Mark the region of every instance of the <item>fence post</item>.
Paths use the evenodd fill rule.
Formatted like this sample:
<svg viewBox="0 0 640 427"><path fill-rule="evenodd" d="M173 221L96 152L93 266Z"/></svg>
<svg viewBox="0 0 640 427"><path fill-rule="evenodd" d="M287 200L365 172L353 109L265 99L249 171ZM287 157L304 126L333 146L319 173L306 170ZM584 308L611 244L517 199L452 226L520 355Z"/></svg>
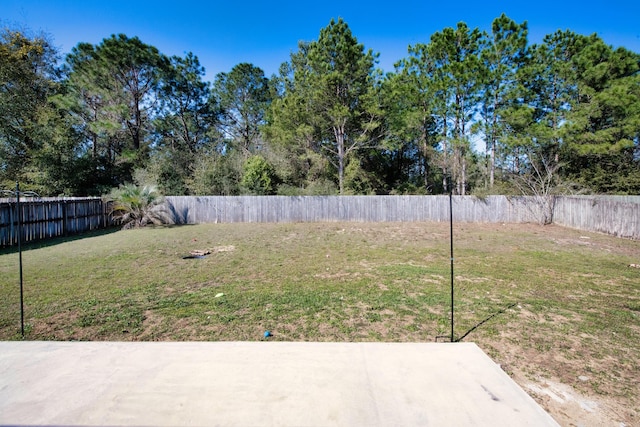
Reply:
<svg viewBox="0 0 640 427"><path fill-rule="evenodd" d="M62 235L66 237L67 237L68 233L67 224L67 201L63 200L61 205L62 207Z"/></svg>
<svg viewBox="0 0 640 427"><path fill-rule="evenodd" d="M20 199L20 195L19 184L20 183L16 182L16 189L15 193L16 197L17 223L18 232L17 233L18 237L17 240L19 256L19 270L20 292L20 302L21 324L21 334L24 339L24 309L23 286L23 264L22 260L21 237L22 229L21 222Z"/></svg>

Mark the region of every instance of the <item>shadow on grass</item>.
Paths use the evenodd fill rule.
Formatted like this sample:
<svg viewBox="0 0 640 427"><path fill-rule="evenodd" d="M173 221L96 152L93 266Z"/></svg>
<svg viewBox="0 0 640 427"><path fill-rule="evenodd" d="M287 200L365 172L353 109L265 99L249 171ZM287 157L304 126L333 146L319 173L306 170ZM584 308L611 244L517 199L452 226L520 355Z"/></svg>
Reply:
<svg viewBox="0 0 640 427"><path fill-rule="evenodd" d="M84 239L94 237L112 234L122 230L121 226L115 226L104 229L100 229L73 235L50 238L22 244L22 251L25 251L54 246L60 244ZM194 224L166 224L168 225L147 226L151 228L179 228L196 225ZM16 244L15 246L0 248L0 255L9 254L18 252L18 248Z"/></svg>
<svg viewBox="0 0 640 427"><path fill-rule="evenodd" d="M64 243L88 238L111 234L121 230L120 227L108 227L110 228L96 230L67 236L63 236L46 239L21 244L22 252L36 249L54 246ZM18 245L8 247L0 248L0 255L6 254L17 253L18 251Z"/></svg>
<svg viewBox="0 0 640 427"><path fill-rule="evenodd" d="M508 310L516 306L518 303L513 303L493 314L492 314L486 318L481 321L470 329L464 334L460 337L453 342L460 342L464 340L467 336L490 320L499 315L504 314Z"/></svg>

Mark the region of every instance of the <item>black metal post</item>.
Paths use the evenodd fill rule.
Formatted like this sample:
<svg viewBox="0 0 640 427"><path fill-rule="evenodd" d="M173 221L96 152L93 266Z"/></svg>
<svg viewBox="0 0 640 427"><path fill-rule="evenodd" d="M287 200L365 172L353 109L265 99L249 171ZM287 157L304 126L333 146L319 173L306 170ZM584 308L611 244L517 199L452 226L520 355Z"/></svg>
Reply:
<svg viewBox="0 0 640 427"><path fill-rule="evenodd" d="M40 197L36 192L28 191L21 193L18 180L16 182L15 191L7 190L0 190L0 194L16 198L15 220L12 220L12 228L14 223L17 225L17 229L16 233L19 257L19 273L20 295L20 305L21 327L21 334L23 338L25 334L24 321L24 304L23 281L23 266L21 242L22 238L22 212L20 204L20 194L24 195L27 197Z"/></svg>
<svg viewBox="0 0 640 427"><path fill-rule="evenodd" d="M451 335L450 342L455 342L454 339L454 257L453 234L453 221L452 198L452 186L450 182L449 187L450 228L450 260L451 282Z"/></svg>
<svg viewBox="0 0 640 427"><path fill-rule="evenodd" d="M20 301L21 323L21 334L24 339L24 310L23 287L23 274L22 255L21 244L22 224L21 220L20 199L20 195L19 184L20 183L16 182L16 197L17 223L18 227L17 234L17 238L19 257L19 269L20 291Z"/></svg>

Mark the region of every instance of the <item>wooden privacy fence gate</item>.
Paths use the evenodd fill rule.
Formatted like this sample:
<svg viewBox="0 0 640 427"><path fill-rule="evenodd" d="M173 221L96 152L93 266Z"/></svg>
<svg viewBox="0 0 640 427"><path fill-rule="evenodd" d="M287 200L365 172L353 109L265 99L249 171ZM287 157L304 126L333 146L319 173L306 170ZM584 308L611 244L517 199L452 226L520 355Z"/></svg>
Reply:
<svg viewBox="0 0 640 427"><path fill-rule="evenodd" d="M107 227L111 225L107 204L101 198L40 198L34 199L21 197L19 217L21 222L21 241L24 243L56 237L82 233ZM18 232L18 217L16 213L16 199L0 199L0 248L17 244Z"/></svg>

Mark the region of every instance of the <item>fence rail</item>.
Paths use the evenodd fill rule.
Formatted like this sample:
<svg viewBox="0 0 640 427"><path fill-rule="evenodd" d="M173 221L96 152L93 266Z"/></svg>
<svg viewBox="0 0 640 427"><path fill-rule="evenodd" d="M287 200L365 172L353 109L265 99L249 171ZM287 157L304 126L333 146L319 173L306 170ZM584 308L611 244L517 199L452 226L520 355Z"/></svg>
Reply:
<svg viewBox="0 0 640 427"><path fill-rule="evenodd" d="M40 240L56 237L77 234L110 226L110 221L106 204L99 198L52 198L38 199L20 198L20 212L16 213L16 199L0 199L0 247L11 246L17 244L18 234L18 217L22 225L21 241L25 243Z"/></svg>

